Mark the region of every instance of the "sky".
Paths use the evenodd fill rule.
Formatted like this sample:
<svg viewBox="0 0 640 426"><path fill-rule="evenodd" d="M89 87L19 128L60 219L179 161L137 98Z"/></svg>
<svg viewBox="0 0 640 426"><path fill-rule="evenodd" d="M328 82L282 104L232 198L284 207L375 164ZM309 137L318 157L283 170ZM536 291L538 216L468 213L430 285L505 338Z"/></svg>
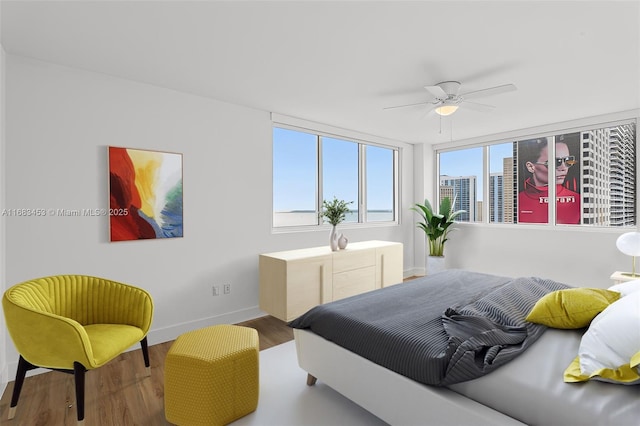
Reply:
<svg viewBox="0 0 640 426"><path fill-rule="evenodd" d="M457 176L476 176L477 190L478 200L483 200L483 195L482 191L483 185L483 147L470 148L440 153L440 175ZM513 142L509 142L501 144L491 145L489 155L490 173L503 172L503 158L509 157L513 157Z"/></svg>
<svg viewBox="0 0 640 426"><path fill-rule="evenodd" d="M317 151L315 135L287 129L274 128L273 133L274 141L273 162L274 211L307 210L316 210L316 200ZM358 143L323 136L322 140L323 148L323 198L330 201L334 197L349 202L353 201L352 209L357 209L358 199ZM367 206L369 210L393 210L393 151L390 149L366 145L366 156Z"/></svg>

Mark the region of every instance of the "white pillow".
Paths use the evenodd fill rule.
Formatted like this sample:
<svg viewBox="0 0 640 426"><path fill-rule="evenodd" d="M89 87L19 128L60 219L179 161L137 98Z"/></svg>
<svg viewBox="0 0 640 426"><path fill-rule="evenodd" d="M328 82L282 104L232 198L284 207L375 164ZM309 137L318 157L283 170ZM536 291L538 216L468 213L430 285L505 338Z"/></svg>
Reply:
<svg viewBox="0 0 640 426"><path fill-rule="evenodd" d="M637 280L628 281L616 284L607 289L621 293L621 297L626 296L630 294L635 292L640 291L640 279L635 279Z"/></svg>
<svg viewBox="0 0 640 426"><path fill-rule="evenodd" d="M588 329L583 336L579 348L580 369L583 375L590 375L602 369L616 369L624 365L637 368L637 355L640 350L640 292L636 291L614 302L593 319ZM636 354L636 359L632 359Z"/></svg>

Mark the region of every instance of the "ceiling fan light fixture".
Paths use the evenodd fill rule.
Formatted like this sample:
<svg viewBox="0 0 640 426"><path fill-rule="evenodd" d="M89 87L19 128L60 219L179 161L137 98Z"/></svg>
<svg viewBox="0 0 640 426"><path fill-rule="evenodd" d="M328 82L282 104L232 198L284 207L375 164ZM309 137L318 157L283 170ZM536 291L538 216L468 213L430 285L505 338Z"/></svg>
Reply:
<svg viewBox="0 0 640 426"><path fill-rule="evenodd" d="M443 116L448 116L456 112L458 108L458 105L446 102L442 104L435 108L435 112L440 115Z"/></svg>

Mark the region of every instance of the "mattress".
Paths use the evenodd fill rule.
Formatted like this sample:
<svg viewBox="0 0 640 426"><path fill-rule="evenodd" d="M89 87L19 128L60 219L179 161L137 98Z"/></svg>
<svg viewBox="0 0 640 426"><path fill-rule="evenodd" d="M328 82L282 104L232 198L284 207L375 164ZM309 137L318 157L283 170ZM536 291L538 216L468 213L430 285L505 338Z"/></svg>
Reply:
<svg viewBox="0 0 640 426"><path fill-rule="evenodd" d="M465 382L449 385L448 388L482 404L492 408L529 425L550 426L640 426L640 386L630 386L592 381L585 383L564 383L563 372L577 354L583 330L566 330L548 329L541 337L516 359L485 376Z"/></svg>
<svg viewBox="0 0 640 426"><path fill-rule="evenodd" d="M525 426L525 424L459 394L444 387L440 387L424 385L376 364L307 330L293 329L299 366L311 375L386 422L391 425L406 426L431 425L444 426Z"/></svg>

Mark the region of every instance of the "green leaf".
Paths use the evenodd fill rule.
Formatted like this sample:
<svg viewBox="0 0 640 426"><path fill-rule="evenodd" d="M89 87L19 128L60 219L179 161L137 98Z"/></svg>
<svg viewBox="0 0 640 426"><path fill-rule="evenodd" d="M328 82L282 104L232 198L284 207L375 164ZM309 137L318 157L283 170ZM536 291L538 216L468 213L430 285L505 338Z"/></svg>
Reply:
<svg viewBox="0 0 640 426"><path fill-rule="evenodd" d="M424 231L429 243L429 255L442 256L444 253L444 244L448 239L448 233L452 230L451 226L455 223L455 219L466 211L462 210L453 211L453 207L456 202L456 197L452 201L449 197L445 197L441 200L438 212L434 212L433 207L426 198L423 204L416 203L411 209L420 215L423 221L417 221L417 226Z"/></svg>
<svg viewBox="0 0 640 426"><path fill-rule="evenodd" d="M332 201L323 200L323 210L320 214L326 221L335 226L344 221L346 217L346 213L350 212L348 205L353 203L353 201L347 202L343 200L339 200L334 196Z"/></svg>

